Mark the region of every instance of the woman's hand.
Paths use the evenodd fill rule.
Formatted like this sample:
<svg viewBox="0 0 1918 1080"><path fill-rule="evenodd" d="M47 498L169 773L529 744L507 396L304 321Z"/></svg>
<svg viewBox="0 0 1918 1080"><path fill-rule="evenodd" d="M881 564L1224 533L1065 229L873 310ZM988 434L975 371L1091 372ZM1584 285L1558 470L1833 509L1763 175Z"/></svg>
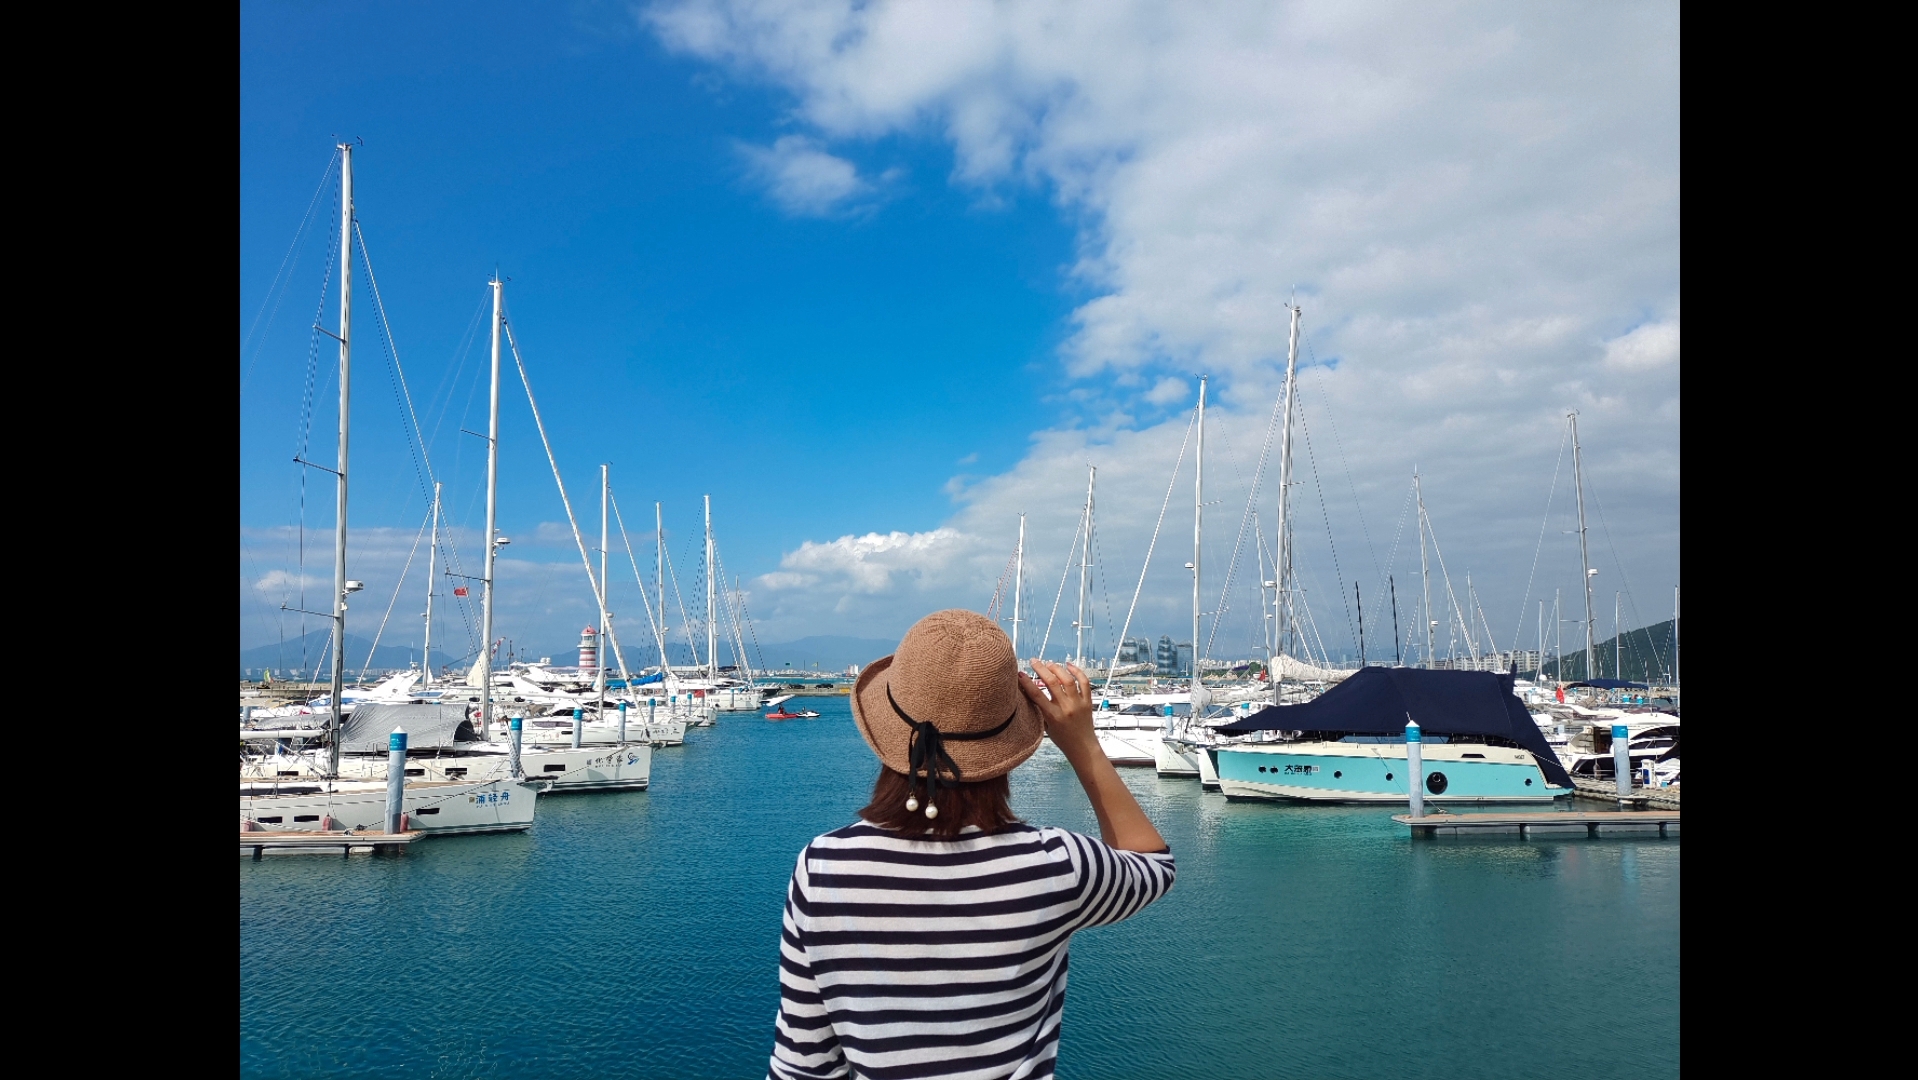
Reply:
<svg viewBox="0 0 1918 1080"><path fill-rule="evenodd" d="M1146 852L1167 850L1165 842L1147 818L1098 743L1092 719L1093 701L1090 684L1084 672L1070 664L1058 664L1036 659L1030 662L1037 679L1021 674L1021 686L1035 704L1056 747L1061 750L1079 778L1100 825L1104 841L1117 849Z"/></svg>
<svg viewBox="0 0 1918 1080"><path fill-rule="evenodd" d="M1029 662L1038 679L1021 672L1021 686L1040 713L1047 733L1062 750L1069 744L1081 745L1096 738L1092 721L1093 704L1089 680L1083 671L1070 664L1060 664L1036 659ZM1042 683L1050 697L1039 689Z"/></svg>

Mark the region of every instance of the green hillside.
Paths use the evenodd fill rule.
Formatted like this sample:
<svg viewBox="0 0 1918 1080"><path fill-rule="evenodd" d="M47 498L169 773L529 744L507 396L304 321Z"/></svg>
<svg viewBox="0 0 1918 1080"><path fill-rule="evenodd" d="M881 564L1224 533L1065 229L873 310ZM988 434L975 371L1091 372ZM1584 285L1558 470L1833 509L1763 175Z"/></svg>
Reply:
<svg viewBox="0 0 1918 1080"><path fill-rule="evenodd" d="M1562 663L1563 681L1591 678L1619 678L1642 682L1669 682L1675 662L1674 620L1667 620L1647 627L1626 631L1619 635L1623 642L1609 638L1596 645L1596 669L1588 669L1584 649L1566 653ZM1552 680L1561 680L1560 664L1548 659L1544 665L1544 678Z"/></svg>

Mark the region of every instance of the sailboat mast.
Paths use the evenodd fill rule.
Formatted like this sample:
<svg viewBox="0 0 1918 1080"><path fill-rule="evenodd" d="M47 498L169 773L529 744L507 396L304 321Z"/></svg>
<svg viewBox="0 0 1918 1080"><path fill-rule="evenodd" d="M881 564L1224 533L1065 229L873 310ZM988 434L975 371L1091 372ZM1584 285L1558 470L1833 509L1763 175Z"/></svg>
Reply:
<svg viewBox="0 0 1918 1080"><path fill-rule="evenodd" d="M1191 565L1192 575L1192 686L1196 689L1201 683L1200 669L1201 635L1201 551L1203 504L1203 465L1205 405L1207 378L1202 376L1199 390L1195 463L1194 508L1194 553Z"/></svg>
<svg viewBox="0 0 1918 1080"><path fill-rule="evenodd" d="M657 541L656 564L656 587L659 618L657 623L659 638L659 649L662 681L668 676L670 667L665 650L667 637L666 612L663 595L663 589L665 576L664 555L663 512L661 502L656 502L656 537Z"/></svg>
<svg viewBox="0 0 1918 1080"><path fill-rule="evenodd" d="M1622 636L1619 631L1620 615L1620 601L1622 597L1622 592L1615 592L1614 627L1615 660L1614 669L1614 677L1622 680L1624 677L1622 671Z"/></svg>
<svg viewBox="0 0 1918 1080"><path fill-rule="evenodd" d="M1082 541L1080 582L1079 589L1078 615L1075 625L1075 663L1082 668L1086 665L1084 639L1087 623L1087 612L1089 593L1089 565L1094 503L1094 487L1096 480L1096 467L1088 465L1088 485L1084 516L1084 529Z"/></svg>
<svg viewBox="0 0 1918 1080"><path fill-rule="evenodd" d="M1395 581L1392 575L1388 575L1388 586L1390 593L1393 619L1394 635L1395 666L1403 666L1401 644L1401 637L1396 596Z"/></svg>
<svg viewBox="0 0 1918 1080"><path fill-rule="evenodd" d="M705 555L706 563L707 637L708 651L707 664L709 680L717 681L718 676L717 653L716 597L714 573L714 555L710 500L710 494L704 497L705 517Z"/></svg>
<svg viewBox="0 0 1918 1080"><path fill-rule="evenodd" d="M339 328L336 337L339 343L339 390L336 498L335 579L332 638L332 666L330 704L330 776L337 776L343 723L344 651L347 585L346 564L351 367L350 363L351 277L352 236L354 212L350 144L337 145L341 155L340 286Z"/></svg>
<svg viewBox="0 0 1918 1080"><path fill-rule="evenodd" d="M1436 621L1430 618L1430 596L1429 565L1425 544L1427 520L1422 500L1422 488L1419 475L1415 469L1415 492L1417 505L1423 598L1423 620L1425 624L1425 667L1430 670L1434 665L1434 650L1433 633Z"/></svg>
<svg viewBox="0 0 1918 1080"><path fill-rule="evenodd" d="M1577 412L1572 412L1569 416L1574 452L1574 468L1579 522L1578 529L1580 544L1582 578L1585 602L1585 630L1586 652L1585 674L1588 679L1594 674L1595 647L1591 579L1597 572L1590 564L1583 497L1580 446L1576 426Z"/></svg>
<svg viewBox="0 0 1918 1080"><path fill-rule="evenodd" d="M498 548L497 517L498 444L500 405L501 331L503 323L503 283L497 274L490 283L493 292L486 509L482 607L482 639L479 659L482 738L488 734L492 719L492 650L495 610L494 579Z"/></svg>
<svg viewBox="0 0 1918 1080"><path fill-rule="evenodd" d="M437 579L436 559L441 507L441 482L435 481L432 514L432 525L427 578L428 588L424 615L425 627L422 666L424 677L423 688L431 687L433 679L431 648L435 587Z"/></svg>
<svg viewBox="0 0 1918 1080"><path fill-rule="evenodd" d="M1273 670L1269 675L1275 704L1280 701L1286 628L1287 591L1289 564L1289 524L1287 516L1291 463L1291 446L1290 423L1293 412L1297 349L1302 311L1295 303L1291 307L1287 367L1283 389L1284 407L1281 429L1281 449L1274 566L1274 651L1272 657Z"/></svg>
<svg viewBox="0 0 1918 1080"><path fill-rule="evenodd" d="M1555 669L1556 682L1567 682L1563 668L1562 633L1562 599L1561 590L1555 589L1553 609L1553 633Z"/></svg>
<svg viewBox="0 0 1918 1080"><path fill-rule="evenodd" d="M1362 595L1359 583L1355 580L1354 587L1358 618L1359 656L1362 668L1367 666L1367 661L1364 630L1363 616Z"/></svg>
<svg viewBox="0 0 1918 1080"><path fill-rule="evenodd" d="M1011 642L1016 660L1019 656L1019 634L1022 615L1021 603L1023 588L1023 555L1026 515L1022 513L1019 516L1018 540L1015 552L1015 574Z"/></svg>
<svg viewBox="0 0 1918 1080"><path fill-rule="evenodd" d="M598 605L601 640L597 656L598 666L596 684L599 695L603 700L608 667L606 653L611 640L611 633L607 608L607 561L609 541L609 465L602 462L600 561L596 597Z"/></svg>
<svg viewBox="0 0 1918 1080"><path fill-rule="evenodd" d="M1469 652L1474 662L1474 670L1478 670L1478 662L1480 658L1480 654L1476 641L1476 630L1472 624L1461 616L1461 621L1465 634ZM1477 613L1477 600L1470 571L1467 570L1467 587L1468 599L1473 605Z"/></svg>

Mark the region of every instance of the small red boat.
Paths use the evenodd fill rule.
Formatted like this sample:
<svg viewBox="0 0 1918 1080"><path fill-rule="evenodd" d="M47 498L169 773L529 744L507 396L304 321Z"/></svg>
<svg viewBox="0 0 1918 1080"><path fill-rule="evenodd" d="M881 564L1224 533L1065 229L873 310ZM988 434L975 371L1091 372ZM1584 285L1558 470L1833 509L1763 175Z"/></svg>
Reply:
<svg viewBox="0 0 1918 1080"><path fill-rule="evenodd" d="M800 718L806 714L800 713L787 712L783 707L778 710L765 714L764 718L772 721L786 720Z"/></svg>

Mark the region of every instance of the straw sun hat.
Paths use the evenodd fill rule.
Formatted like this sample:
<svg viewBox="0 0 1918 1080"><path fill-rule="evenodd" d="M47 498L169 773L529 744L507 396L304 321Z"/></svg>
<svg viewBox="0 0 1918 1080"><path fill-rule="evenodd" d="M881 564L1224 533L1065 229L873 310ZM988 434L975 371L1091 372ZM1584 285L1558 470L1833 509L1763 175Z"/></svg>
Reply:
<svg viewBox="0 0 1918 1080"><path fill-rule="evenodd" d="M852 695L852 712L862 735L887 768L913 778L926 778L928 818L935 815L932 798L940 781L974 782L1003 776L1032 755L1040 744L1044 727L1038 711L1019 685L1018 664L1006 634L982 614L958 609L935 612L921 619L908 631L894 654L872 662L859 676Z"/></svg>

